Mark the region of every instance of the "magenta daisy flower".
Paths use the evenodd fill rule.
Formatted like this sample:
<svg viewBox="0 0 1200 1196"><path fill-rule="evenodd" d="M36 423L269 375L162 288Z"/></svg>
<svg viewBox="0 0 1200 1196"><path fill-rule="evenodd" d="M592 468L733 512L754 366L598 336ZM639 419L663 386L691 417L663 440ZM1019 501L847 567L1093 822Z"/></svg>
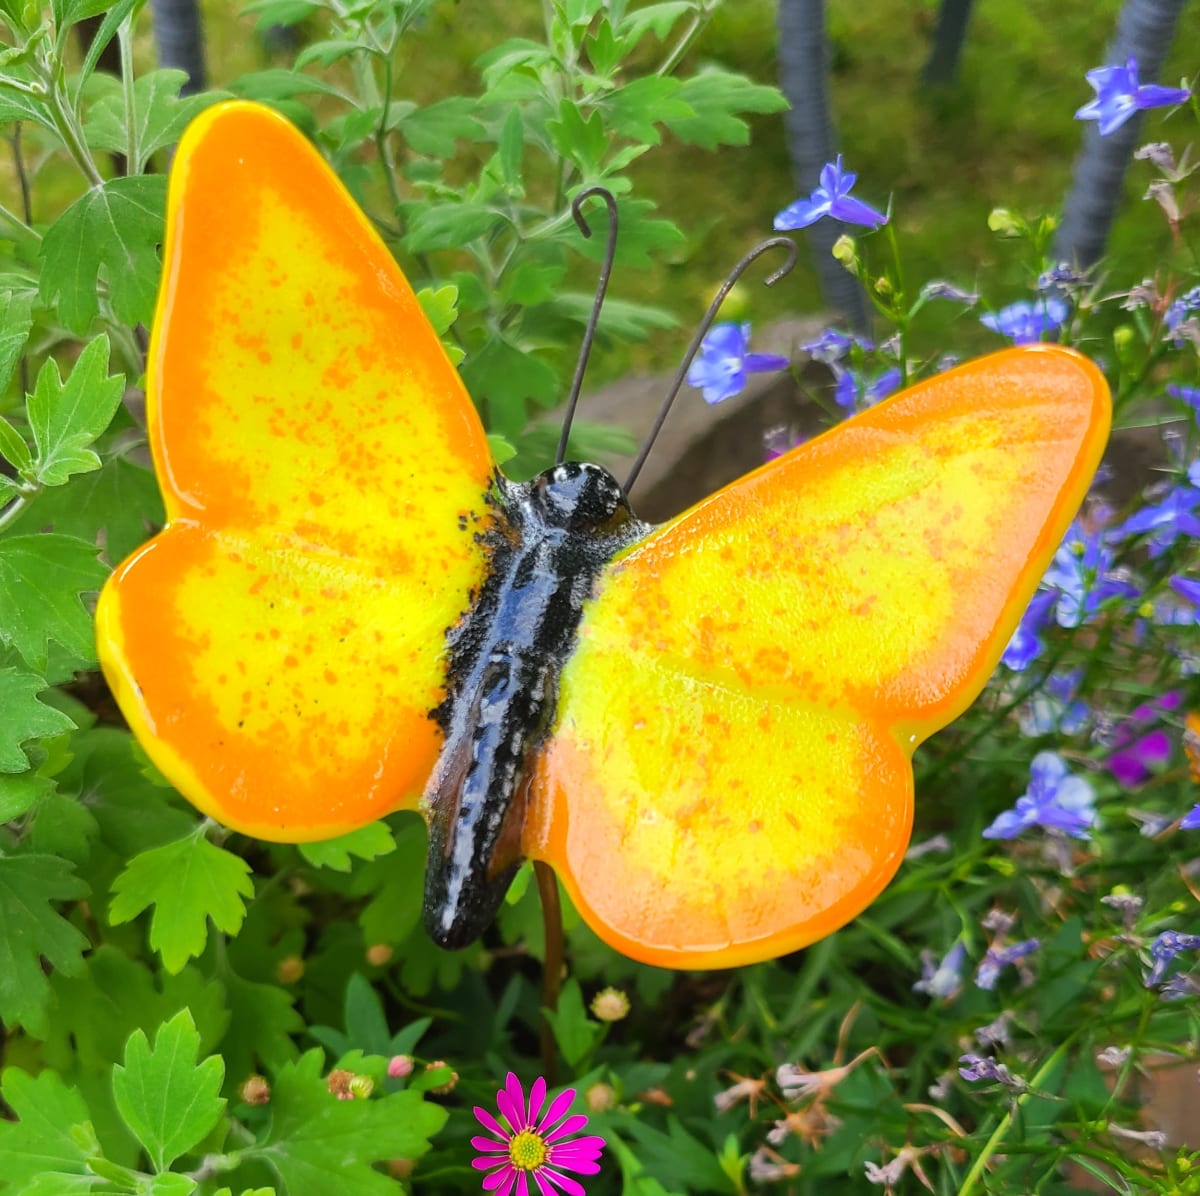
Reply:
<svg viewBox="0 0 1200 1196"><path fill-rule="evenodd" d="M531 1196L531 1177L540 1196L554 1196L558 1190L570 1196L587 1196L582 1185L561 1172L570 1171L587 1176L600 1172L598 1158L605 1140L597 1135L571 1138L588 1123L585 1115L566 1116L576 1094L574 1089L566 1089L542 1112L547 1092L546 1081L539 1076L533 1083L527 1107L523 1089L516 1075L510 1072L496 1098L501 1120L476 1105L474 1115L492 1137L474 1136L470 1142L482 1154L471 1162L474 1168L491 1172L482 1181L483 1191L502 1196Z"/></svg>

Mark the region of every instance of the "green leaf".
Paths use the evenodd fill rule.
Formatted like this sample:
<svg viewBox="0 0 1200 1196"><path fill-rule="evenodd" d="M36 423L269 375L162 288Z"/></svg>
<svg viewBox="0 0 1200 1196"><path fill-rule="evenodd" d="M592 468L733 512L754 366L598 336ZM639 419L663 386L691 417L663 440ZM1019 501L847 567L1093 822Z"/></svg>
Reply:
<svg viewBox="0 0 1200 1196"><path fill-rule="evenodd" d="M32 295L26 292L9 291L0 295L0 395L6 391L24 351L32 326Z"/></svg>
<svg viewBox="0 0 1200 1196"><path fill-rule="evenodd" d="M49 986L42 967L43 959L67 975L77 974L83 967L82 950L89 944L85 936L56 912L51 902L78 899L88 894L88 887L73 871L71 863L54 856L32 854L17 856L0 856L0 1019L9 1024L21 1024L36 1038L46 1037Z"/></svg>
<svg viewBox="0 0 1200 1196"><path fill-rule="evenodd" d="M0 542L0 644L10 644L33 670L44 674L48 663L48 646L51 641L64 647L79 668L92 667L96 663L92 621L79 596L99 589L108 571L96 558L96 546L59 534L12 536Z"/></svg>
<svg viewBox="0 0 1200 1196"><path fill-rule="evenodd" d="M443 159L454 156L458 138L479 142L485 135L486 127L473 116L477 102L469 97L453 97L415 109L399 123L399 130L414 151L431 157Z"/></svg>
<svg viewBox="0 0 1200 1196"><path fill-rule="evenodd" d="M711 68L683 81L676 98L691 106L694 115L686 117L668 117L665 122L682 142L713 150L722 145L746 145L750 139L749 125L734 114L743 112L774 113L787 107L787 102L777 87L753 83L743 75Z"/></svg>
<svg viewBox="0 0 1200 1196"><path fill-rule="evenodd" d="M353 1192L358 1196L395 1196L396 1183L373 1168L372 1164L394 1158L417 1159L429 1149L429 1137L441 1129L448 1117L445 1110L425 1102L418 1092L403 1091L367 1101L339 1101L331 1096L322 1075L322 1052L317 1048L280 1071L272 1084L271 1125L264 1143L250 1152L272 1168L289 1196L328 1196L332 1192Z"/></svg>
<svg viewBox="0 0 1200 1196"><path fill-rule="evenodd" d="M88 1192L94 1182L88 1175L86 1159L99 1150L84 1100L77 1090L67 1086L54 1071L44 1070L34 1077L14 1066L4 1070L0 1088L0 1095L16 1117L16 1121L0 1120L0 1155L3 1165L0 1181L15 1193L29 1191L28 1185L41 1177L54 1177L54 1190L62 1196Z"/></svg>
<svg viewBox="0 0 1200 1196"><path fill-rule="evenodd" d="M184 70L158 69L139 76L134 82L134 129L141 158L130 173L141 174L150 156L156 151L177 141L188 123L201 111L221 99L220 92L206 92L179 99L179 92L189 77ZM86 140L92 148L124 153L129 143L123 91L118 89L95 103L89 112L84 131Z"/></svg>
<svg viewBox="0 0 1200 1196"><path fill-rule="evenodd" d="M313 866L348 872L352 867L351 856L369 860L388 854L394 849L395 843L391 831L385 823L377 821L340 836L327 840L298 844L300 853Z"/></svg>
<svg viewBox="0 0 1200 1196"><path fill-rule="evenodd" d="M39 372L34 391L28 398L28 417L36 445L35 480L46 486L61 486L73 474L97 470L102 465L99 456L88 447L109 425L123 395L124 375L108 375L109 345L107 336L102 335L91 341L79 357L64 385L56 360L48 359Z"/></svg>
<svg viewBox="0 0 1200 1196"><path fill-rule="evenodd" d="M33 469L33 457L27 444L19 432L6 420L0 419L0 454L21 474L31 477Z"/></svg>
<svg viewBox="0 0 1200 1196"><path fill-rule="evenodd" d="M414 930L419 919L422 898L426 847L424 829L410 824L400 830L393 853L382 866L382 881L358 917L366 944L400 944Z"/></svg>
<svg viewBox="0 0 1200 1196"><path fill-rule="evenodd" d="M290 1036L304 1032L305 1023L293 1006L293 997L277 985L253 982L231 973L225 979L230 1022L226 1033L219 1046L230 1076L239 1077L250 1074L258 1064L272 1072L293 1061L298 1052Z"/></svg>
<svg viewBox="0 0 1200 1196"><path fill-rule="evenodd" d="M0 669L0 773L18 773L28 770L31 764L19 745L40 736L57 734L75 728L75 722L65 714L39 701L37 695L47 688L45 681L38 676L9 667Z"/></svg>
<svg viewBox="0 0 1200 1196"><path fill-rule="evenodd" d="M99 828L92 811L76 797L60 791L50 791L38 802L29 835L29 842L35 852L64 857L80 868L86 863L90 855L93 841L97 837Z"/></svg>
<svg viewBox="0 0 1200 1196"><path fill-rule="evenodd" d="M317 13L321 6L311 0L255 0L240 10L244 14L257 14L256 29L261 32L272 25L282 25L289 26L301 23Z"/></svg>
<svg viewBox="0 0 1200 1196"><path fill-rule="evenodd" d="M329 39L314 42L304 48L296 58L295 65L297 70L314 61L326 68L342 58L355 53L365 53L368 49L363 43L353 40Z"/></svg>
<svg viewBox="0 0 1200 1196"><path fill-rule="evenodd" d="M165 969L177 974L189 959L203 952L207 939L207 922L210 917L219 931L236 935L245 915L245 898L252 896L254 889L247 863L197 833L143 852L133 858L111 887L115 895L108 913L113 924L127 922L153 904L150 932L150 946L161 955Z"/></svg>
<svg viewBox="0 0 1200 1196"><path fill-rule="evenodd" d="M163 237L166 178L161 175L116 178L92 189L66 209L45 234L42 249L44 268L40 284L43 301L55 304L62 322L75 333L84 333L98 312L98 278L103 272L116 316L131 325L151 323L160 270L157 248Z"/></svg>
<svg viewBox="0 0 1200 1196"><path fill-rule="evenodd" d="M461 372L468 389L477 402L485 405L488 426L509 439L518 439L528 421L527 402L531 401L541 406L549 406L562 396L562 390L558 376L549 365L505 340L497 337L465 361Z"/></svg>
<svg viewBox="0 0 1200 1196"><path fill-rule="evenodd" d="M683 120L695 114L691 105L678 97L684 85L677 79L647 75L613 91L603 99L601 108L605 115L606 124L621 135L648 145L657 145L662 140L657 126L672 120Z"/></svg>
<svg viewBox="0 0 1200 1196"><path fill-rule="evenodd" d="M595 1047L603 1030L602 1026L588 1017L578 982L572 978L566 982L561 991L556 1010L544 1009L543 1014L552 1027L555 1039L568 1065L572 1068L583 1062Z"/></svg>
<svg viewBox="0 0 1200 1196"><path fill-rule="evenodd" d="M244 74L229 85L229 90L236 95L249 99L266 100L287 100L299 95L318 93L339 96L338 88L316 77L281 68L272 68Z"/></svg>
<svg viewBox="0 0 1200 1196"><path fill-rule="evenodd" d="M0 823L8 822L21 816L55 790L55 785L52 779L37 773L28 772L18 775L0 774Z"/></svg>
<svg viewBox="0 0 1200 1196"><path fill-rule="evenodd" d="M513 107L506 118L502 128L498 144L498 154L502 180L512 187L519 187L523 181L522 163L524 144L524 128L519 108Z"/></svg>
<svg viewBox="0 0 1200 1196"><path fill-rule="evenodd" d="M61 29L85 19L98 15L110 8L111 0L52 0L51 6L56 25Z"/></svg>
<svg viewBox="0 0 1200 1196"><path fill-rule="evenodd" d="M115 35L121 23L143 0L118 0L114 3L104 5L109 9L98 29L89 34L87 50L78 78L79 86L88 79L95 69L104 50Z"/></svg>
<svg viewBox="0 0 1200 1196"><path fill-rule="evenodd" d="M189 1196L198 1189L198 1183L188 1175L169 1172L164 1172L150 1178L147 1186L143 1189L147 1196Z"/></svg>
<svg viewBox="0 0 1200 1196"><path fill-rule="evenodd" d="M423 205L412 210L410 230L403 240L407 251L414 254L436 249L458 248L486 234L502 221L502 217L490 207L482 204L445 202L435 205Z"/></svg>
<svg viewBox="0 0 1200 1196"><path fill-rule="evenodd" d="M103 530L106 558L115 565L145 541L150 533L163 525L165 518L160 493L153 473L123 456L115 456L104 462L100 469L84 475L76 475L69 486L45 489L32 500L28 518L38 526L49 526L59 533L79 538L95 544Z"/></svg>
<svg viewBox="0 0 1200 1196"><path fill-rule="evenodd" d="M417 298L425 315L439 337L444 337L457 319L458 287L448 284L438 288L426 287L417 292Z"/></svg>
<svg viewBox="0 0 1200 1196"><path fill-rule="evenodd" d="M546 128L554 145L564 157L580 165L585 176L601 174L601 164L609 143L609 135L605 128L603 116L598 110L593 110L585 119L578 105L567 97L560 99L557 119L546 120Z"/></svg>
<svg viewBox="0 0 1200 1196"><path fill-rule="evenodd" d="M620 37L630 39L629 46L630 50L648 31L652 31L659 40L666 39L677 20L695 10L695 5L689 0L667 0L667 2L652 4L628 14L618 24L618 33Z"/></svg>
<svg viewBox="0 0 1200 1196"><path fill-rule="evenodd" d="M139 1029L127 1040L123 1065L114 1066L112 1080L117 1107L126 1125L145 1148L156 1171L166 1171L174 1161L197 1145L213 1129L226 1104L219 1096L224 1076L224 1063L216 1055L196 1063L201 1041L189 1011L184 1009L158 1029L152 1049L145 1033Z"/></svg>

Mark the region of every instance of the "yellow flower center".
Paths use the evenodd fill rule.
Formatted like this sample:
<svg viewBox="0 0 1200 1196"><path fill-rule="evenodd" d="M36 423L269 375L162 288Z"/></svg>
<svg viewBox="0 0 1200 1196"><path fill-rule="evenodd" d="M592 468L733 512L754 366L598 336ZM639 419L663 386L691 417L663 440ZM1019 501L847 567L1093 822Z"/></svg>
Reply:
<svg viewBox="0 0 1200 1196"><path fill-rule="evenodd" d="M508 1150L510 1163L517 1169L524 1171L535 1171L547 1161L548 1149L543 1139L531 1130L523 1130L511 1139Z"/></svg>

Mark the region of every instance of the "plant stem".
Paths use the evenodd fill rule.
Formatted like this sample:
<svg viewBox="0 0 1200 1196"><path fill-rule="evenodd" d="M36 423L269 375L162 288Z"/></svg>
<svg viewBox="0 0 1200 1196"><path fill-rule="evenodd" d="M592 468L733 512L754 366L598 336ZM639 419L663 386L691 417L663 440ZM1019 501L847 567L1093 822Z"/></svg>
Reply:
<svg viewBox="0 0 1200 1196"><path fill-rule="evenodd" d="M142 173L141 156L137 133L137 119L134 88L134 72L132 34L132 12L120 25L118 29L126 132L126 171L130 176Z"/></svg>
<svg viewBox="0 0 1200 1196"><path fill-rule="evenodd" d="M545 1010L556 1011L560 991L563 960L563 930L561 908L556 877L552 869L542 861L534 861L534 868L542 909L546 943L543 982L543 1002ZM543 1018L541 1033L541 1051L543 1067L549 1084L554 1085L557 1066L557 1055L552 1028L548 1019Z"/></svg>

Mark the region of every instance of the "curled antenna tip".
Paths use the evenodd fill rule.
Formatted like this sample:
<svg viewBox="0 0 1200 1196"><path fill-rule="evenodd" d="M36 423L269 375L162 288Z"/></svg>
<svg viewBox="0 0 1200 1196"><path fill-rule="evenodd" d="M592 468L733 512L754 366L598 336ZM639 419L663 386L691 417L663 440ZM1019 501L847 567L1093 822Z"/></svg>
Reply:
<svg viewBox="0 0 1200 1196"><path fill-rule="evenodd" d="M586 189L578 194L571 202L571 210L572 216L577 226L584 237L589 239L592 235L592 231L582 211L584 202L591 197L601 197L608 208L610 227L614 226L616 221L616 200L608 189L598 185Z"/></svg>

